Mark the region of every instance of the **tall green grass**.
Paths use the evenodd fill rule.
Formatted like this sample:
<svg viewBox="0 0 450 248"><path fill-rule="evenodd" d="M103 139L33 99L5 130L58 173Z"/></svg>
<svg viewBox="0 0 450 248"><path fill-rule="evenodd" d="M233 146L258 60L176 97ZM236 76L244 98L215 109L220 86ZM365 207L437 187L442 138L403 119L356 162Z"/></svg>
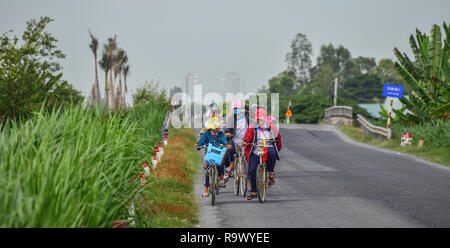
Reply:
<svg viewBox="0 0 450 248"><path fill-rule="evenodd" d="M149 159L153 150L153 146L159 139L159 132L165 112L165 107L152 103L137 106L124 117L118 115L106 116L99 110L86 110L80 105L61 112L57 111L47 114L42 111L24 123L5 126L0 134L0 227L110 227L112 221L127 218L128 213L126 206L136 193L138 175L141 168L142 160Z"/></svg>
<svg viewBox="0 0 450 248"><path fill-rule="evenodd" d="M440 120L435 120L425 123L420 124L413 127L398 122L393 124L391 127L392 135L395 138L400 138L406 131L410 132L413 136L413 144L416 145L421 137L425 138L424 139L424 145L437 148L441 147L445 147L450 148L450 121L446 121L439 119Z"/></svg>

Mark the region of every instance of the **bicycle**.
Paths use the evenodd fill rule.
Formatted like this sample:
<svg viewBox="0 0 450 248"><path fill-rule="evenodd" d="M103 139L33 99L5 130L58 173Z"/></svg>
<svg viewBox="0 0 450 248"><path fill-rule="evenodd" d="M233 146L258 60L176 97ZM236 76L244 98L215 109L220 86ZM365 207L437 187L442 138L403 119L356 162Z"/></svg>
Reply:
<svg viewBox="0 0 450 248"><path fill-rule="evenodd" d="M195 149L199 150L203 149L203 160L207 170L207 174L209 178L209 192L211 195L211 205L214 206L215 204L215 198L219 191L219 185L218 170L217 168L221 163L225 154L226 150L221 144L221 148L214 147L210 143L208 147L204 146L198 147Z"/></svg>
<svg viewBox="0 0 450 248"><path fill-rule="evenodd" d="M241 145L237 144L235 144L236 154L234 170L233 175L234 173L234 192L237 197L240 193L244 198L246 196L247 190L247 183L248 177L247 175L245 154Z"/></svg>
<svg viewBox="0 0 450 248"><path fill-rule="evenodd" d="M262 148L263 149L259 149L258 154L260 161L257 167L256 172L256 177L257 195L260 202L260 203L264 203L266 199L267 195L267 188L270 187L269 182L268 184L269 178L266 162L265 164L264 159L264 145L260 145L252 143L248 143L247 145L252 145L256 147ZM275 140L266 140L266 142L271 142L274 146L276 142Z"/></svg>

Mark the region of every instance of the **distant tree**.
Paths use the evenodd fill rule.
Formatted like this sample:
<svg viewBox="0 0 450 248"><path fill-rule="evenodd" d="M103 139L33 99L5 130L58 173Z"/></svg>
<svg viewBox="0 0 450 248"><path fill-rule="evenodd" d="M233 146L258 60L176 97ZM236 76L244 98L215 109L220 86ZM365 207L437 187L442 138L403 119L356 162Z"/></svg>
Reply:
<svg viewBox="0 0 450 248"><path fill-rule="evenodd" d="M124 85L124 90L125 94L124 95L124 100L123 100L125 103L125 97L128 91L127 90L127 77L129 76L130 72L130 65L126 64L127 65L124 65L123 69Z"/></svg>
<svg viewBox="0 0 450 248"><path fill-rule="evenodd" d="M167 98L167 93L165 89L159 89L159 83L157 83L153 81L149 82L145 82L145 84L141 87L137 88L135 93L133 95L133 105L145 104L149 102L150 101L155 101L159 104L169 106L169 102Z"/></svg>
<svg viewBox="0 0 450 248"><path fill-rule="evenodd" d="M102 55L102 59L98 62L100 66L100 68L104 71L105 75L105 79L104 98L104 107L107 108L108 108L109 104L108 98L109 92L108 74L111 67L110 62L112 62L108 59L108 55L106 51L105 50L105 46Z"/></svg>
<svg viewBox="0 0 450 248"><path fill-rule="evenodd" d="M124 100L125 100L123 96L122 97L123 92L122 85L122 73L124 65L128 62L128 58L126 53L123 49L119 48L114 56L114 71L115 81L117 76L119 76L119 84L115 87L117 88L115 96L115 109L124 108L125 104Z"/></svg>
<svg viewBox="0 0 450 248"><path fill-rule="evenodd" d="M331 106L330 98L328 98L320 94L313 94L310 87L308 86L301 89L296 95L293 99L291 109L293 113L293 121L297 123L317 123L323 118L325 109ZM284 112L286 110L280 110Z"/></svg>
<svg viewBox="0 0 450 248"><path fill-rule="evenodd" d="M365 73L367 74L361 74L350 78L345 80L341 84L342 86L340 92L339 90L339 95L345 98L348 98L357 101L361 103L369 103L373 102L378 101L384 97L382 96L383 90L383 86L381 80L378 76Z"/></svg>
<svg viewBox="0 0 450 248"><path fill-rule="evenodd" d="M171 97L178 93L182 93L183 90L181 90L183 89L177 86L175 86L171 89L170 90L170 97Z"/></svg>
<svg viewBox="0 0 450 248"><path fill-rule="evenodd" d="M374 71L375 74L380 78L382 83L400 84L405 85L405 81L394 67L394 61L388 58L382 58L378 63Z"/></svg>
<svg viewBox="0 0 450 248"><path fill-rule="evenodd" d="M334 78L336 77L336 73L333 69L331 65L327 64L323 64L320 68L320 70L312 80L311 86L313 89L315 93L319 93L325 96L326 97L332 97L334 92Z"/></svg>
<svg viewBox="0 0 450 248"><path fill-rule="evenodd" d="M89 33L91 40L91 44L90 42L89 46L94 56L95 76L95 82L93 86L93 100L98 103L98 102L100 98L99 86L98 77L97 55L98 45L99 45L98 40L92 33L89 29Z"/></svg>
<svg viewBox="0 0 450 248"><path fill-rule="evenodd" d="M331 44L326 45L321 46L319 55L317 59L317 66L319 67L315 72L319 72L321 67L325 65L329 65L333 72L342 79L345 79L351 77L354 71L354 63L352 62L351 55L348 49L347 49L341 45L336 48Z"/></svg>
<svg viewBox="0 0 450 248"><path fill-rule="evenodd" d="M373 58L360 56L354 59L353 58L354 65L355 63L356 70L362 74L364 74L372 72L376 67L376 63L375 58Z"/></svg>
<svg viewBox="0 0 450 248"><path fill-rule="evenodd" d="M295 79L296 82L301 81L302 84L305 85L309 78L309 72L311 68L312 64L311 60L312 52L312 47L311 43L304 34L298 33L291 43L291 51L286 54L286 61L288 65L287 71L290 71L294 73Z"/></svg>
<svg viewBox="0 0 450 248"><path fill-rule="evenodd" d="M65 57L62 51L58 49L56 44L57 40L49 32L45 31L46 26L54 20L49 17L41 17L39 20L33 19L27 22L27 26L21 38L21 43L16 35L11 36L12 31L5 33L0 36L0 119L4 120L7 119L13 120L22 117L26 118L34 111L38 111L44 102L46 103L44 107L50 109L64 105L80 102L83 98L80 93L65 81L61 80L62 74L60 73L61 67L58 60Z"/></svg>
<svg viewBox="0 0 450 248"><path fill-rule="evenodd" d="M281 97L289 97L295 94L295 83L293 79L287 73L283 72L284 73L281 73L277 76L270 79L268 83L269 87L268 88L268 92L271 93L279 93Z"/></svg>

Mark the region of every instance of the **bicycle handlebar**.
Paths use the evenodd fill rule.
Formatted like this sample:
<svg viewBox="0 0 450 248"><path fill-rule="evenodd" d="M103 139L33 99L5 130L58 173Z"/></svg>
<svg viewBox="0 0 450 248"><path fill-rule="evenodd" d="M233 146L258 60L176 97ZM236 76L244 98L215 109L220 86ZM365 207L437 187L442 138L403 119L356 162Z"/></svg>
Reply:
<svg viewBox="0 0 450 248"><path fill-rule="evenodd" d="M244 143L243 146L247 146L250 145L254 146L263 147L263 145L259 145L254 143L248 143L242 142ZM274 140L266 140L266 142L273 143L279 142L276 140L276 139Z"/></svg>
<svg viewBox="0 0 450 248"><path fill-rule="evenodd" d="M193 149L196 149L194 150L200 151L201 149L205 149L205 150L209 147L205 146L199 146Z"/></svg>

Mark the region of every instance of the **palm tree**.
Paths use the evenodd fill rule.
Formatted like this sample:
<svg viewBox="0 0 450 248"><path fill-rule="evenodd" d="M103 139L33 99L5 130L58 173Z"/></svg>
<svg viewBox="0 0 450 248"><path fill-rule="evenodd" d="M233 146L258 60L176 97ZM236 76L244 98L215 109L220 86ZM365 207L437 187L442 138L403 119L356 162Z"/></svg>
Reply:
<svg viewBox="0 0 450 248"><path fill-rule="evenodd" d="M104 101L104 106L106 109L109 105L108 104L108 96L109 92L108 83L108 74L110 66L109 66L107 57L107 53L104 46L104 52L103 50L102 58L99 62L99 64L101 68L105 73L105 82Z"/></svg>
<svg viewBox="0 0 450 248"><path fill-rule="evenodd" d="M94 55L95 63L95 76L94 95L94 102L98 103L98 102L100 98L99 93L100 95L99 88L98 77L97 58L98 43L98 39L94 36L90 30L89 29L89 34L91 39L91 43L89 45Z"/></svg>
<svg viewBox="0 0 450 248"><path fill-rule="evenodd" d="M116 110L117 109L122 107L123 106L122 101L122 96L123 92L122 87L122 73L124 64L128 61L128 58L125 51L124 50L119 48L116 53L114 59L114 79L116 80L117 76L119 76L119 83L116 88L115 103Z"/></svg>
<svg viewBox="0 0 450 248"><path fill-rule="evenodd" d="M127 63L127 65L124 65L123 69L124 85L123 103L125 106L125 99L127 92L127 80L126 82L127 76L128 76L130 72L129 71L130 67Z"/></svg>
<svg viewBox="0 0 450 248"><path fill-rule="evenodd" d="M110 110L114 110L114 94L113 75L112 77L114 62L114 58L117 47L116 39L117 35L115 35L114 38L109 38L108 40L108 44L105 44L104 46L107 55L106 58L108 62L109 71L110 77L108 89L109 90L108 95L108 101Z"/></svg>

